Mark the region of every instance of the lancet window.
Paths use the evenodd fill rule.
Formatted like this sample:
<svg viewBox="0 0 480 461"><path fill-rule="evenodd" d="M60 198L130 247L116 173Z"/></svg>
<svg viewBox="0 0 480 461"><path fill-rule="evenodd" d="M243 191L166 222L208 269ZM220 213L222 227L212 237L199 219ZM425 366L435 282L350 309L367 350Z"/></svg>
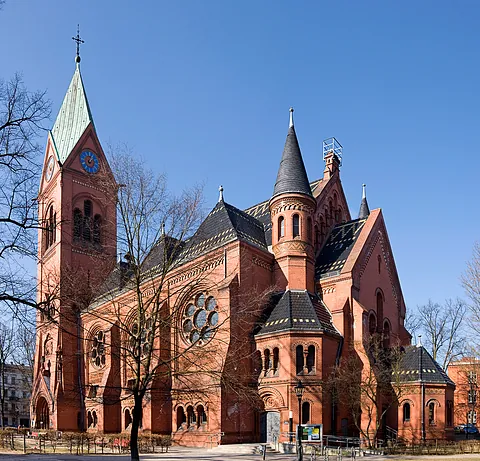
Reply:
<svg viewBox="0 0 480 461"><path fill-rule="evenodd" d="M84 200L83 205L83 211L78 207L74 209L73 216L73 237L75 241L92 242L98 245L102 243L102 218L100 214L93 215L93 205L91 200Z"/></svg>

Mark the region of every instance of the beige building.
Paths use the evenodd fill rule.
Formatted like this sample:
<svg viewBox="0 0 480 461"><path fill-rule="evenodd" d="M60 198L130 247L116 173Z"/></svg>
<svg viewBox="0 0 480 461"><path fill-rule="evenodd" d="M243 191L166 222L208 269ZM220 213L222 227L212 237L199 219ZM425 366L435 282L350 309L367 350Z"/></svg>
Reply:
<svg viewBox="0 0 480 461"><path fill-rule="evenodd" d="M15 427L19 426L30 427L30 404L31 390L32 372L31 368L23 365L7 364L5 368L4 384L3 388L5 389L3 425L5 427Z"/></svg>

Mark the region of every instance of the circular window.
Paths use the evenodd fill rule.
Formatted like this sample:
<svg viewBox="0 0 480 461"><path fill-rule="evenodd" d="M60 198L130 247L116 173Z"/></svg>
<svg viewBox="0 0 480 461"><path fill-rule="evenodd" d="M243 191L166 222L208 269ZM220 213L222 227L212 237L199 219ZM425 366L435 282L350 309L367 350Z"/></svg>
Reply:
<svg viewBox="0 0 480 461"><path fill-rule="evenodd" d="M146 318L143 328L139 327L138 323L134 323L132 327L132 335L130 341L131 351L135 357L139 355L143 357L149 353L153 339L153 322L151 318Z"/></svg>
<svg viewBox="0 0 480 461"><path fill-rule="evenodd" d="M195 302L187 305L183 315L183 331L185 339L191 344L204 344L212 338L214 333L214 328L219 324L219 317L216 300L212 297L206 297L204 293L201 293L195 297Z"/></svg>
<svg viewBox="0 0 480 461"><path fill-rule="evenodd" d="M104 366L106 362L105 349L105 336L103 331L100 331L95 334L93 338L91 351L90 355L93 365L99 368Z"/></svg>

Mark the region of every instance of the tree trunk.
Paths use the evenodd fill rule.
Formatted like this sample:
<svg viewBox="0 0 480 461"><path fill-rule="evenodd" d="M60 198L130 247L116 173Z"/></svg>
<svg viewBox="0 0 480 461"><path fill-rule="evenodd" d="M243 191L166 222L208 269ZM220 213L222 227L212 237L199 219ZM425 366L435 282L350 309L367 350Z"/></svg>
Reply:
<svg viewBox="0 0 480 461"><path fill-rule="evenodd" d="M134 401L135 401L132 418L131 429L130 448L132 461L139 461L138 436L138 432L142 418L142 410L143 412L142 403L142 397L138 395L134 395Z"/></svg>

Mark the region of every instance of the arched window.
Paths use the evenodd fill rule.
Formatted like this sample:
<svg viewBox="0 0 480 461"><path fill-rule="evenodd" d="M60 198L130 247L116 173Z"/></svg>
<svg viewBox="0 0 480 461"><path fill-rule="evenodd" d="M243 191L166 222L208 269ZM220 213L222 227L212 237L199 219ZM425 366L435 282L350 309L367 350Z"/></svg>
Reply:
<svg viewBox="0 0 480 461"><path fill-rule="evenodd" d="M83 232L83 215L80 209L76 208L75 207L73 216L74 218L74 231L73 235L75 240L79 240L82 236Z"/></svg>
<svg viewBox="0 0 480 461"><path fill-rule="evenodd" d="M403 422L409 422L410 420L410 403L405 403L403 406Z"/></svg>
<svg viewBox="0 0 480 461"><path fill-rule="evenodd" d="M85 200L84 203L84 211L83 232L83 239L87 241L91 241L91 222L92 206L92 202L89 200Z"/></svg>
<svg viewBox="0 0 480 461"><path fill-rule="evenodd" d="M45 239L45 249L47 249L54 243L56 239L55 232L56 213L54 211L53 206L50 206L48 210L47 215L45 222L45 227L44 231Z"/></svg>
<svg viewBox="0 0 480 461"><path fill-rule="evenodd" d="M259 379L258 378L260 375L263 367L262 366L262 356L261 352L257 350L254 355L254 364L255 378Z"/></svg>
<svg viewBox="0 0 480 461"><path fill-rule="evenodd" d="M125 429L127 429L130 425L132 421L131 413L129 409L126 409L125 412Z"/></svg>
<svg viewBox="0 0 480 461"><path fill-rule="evenodd" d="M176 417L177 430L179 430L182 426L183 423L186 423L186 416L183 407L181 407L181 406L177 408Z"/></svg>
<svg viewBox="0 0 480 461"><path fill-rule="evenodd" d="M271 356L269 348L264 351L264 371L265 377L271 368L272 363L271 362Z"/></svg>
<svg viewBox="0 0 480 461"><path fill-rule="evenodd" d="M385 349L390 347L390 325L388 321L389 320L385 320L383 328L383 346Z"/></svg>
<svg viewBox="0 0 480 461"><path fill-rule="evenodd" d="M304 357L303 346L299 344L296 348L296 374L300 374L303 370L304 366Z"/></svg>
<svg viewBox="0 0 480 461"><path fill-rule="evenodd" d="M196 416L194 410L192 406L188 406L187 409L187 422L188 426L192 426L196 424Z"/></svg>
<svg viewBox="0 0 480 461"><path fill-rule="evenodd" d="M303 402L302 405L302 424L308 424L310 421L310 403L308 402Z"/></svg>
<svg viewBox="0 0 480 461"><path fill-rule="evenodd" d="M279 350L277 347L273 349L273 372L275 375L278 371L279 361Z"/></svg>
<svg viewBox="0 0 480 461"><path fill-rule="evenodd" d="M98 423L98 418L96 412L97 411L93 411L92 413L93 423L93 427L96 427Z"/></svg>
<svg viewBox="0 0 480 461"><path fill-rule="evenodd" d="M428 417L429 425L434 425L435 423L435 402L430 402L428 405Z"/></svg>
<svg viewBox="0 0 480 461"><path fill-rule="evenodd" d="M312 240L312 220L309 216L307 219L307 236L308 242L313 243Z"/></svg>
<svg viewBox="0 0 480 461"><path fill-rule="evenodd" d="M278 237L279 239L284 237L285 235L285 221L283 216L280 216L278 219Z"/></svg>
<svg viewBox="0 0 480 461"><path fill-rule="evenodd" d="M451 427L453 424L453 402L449 400L448 402L447 400L446 410L447 414L446 415L446 423L447 427Z"/></svg>
<svg viewBox="0 0 480 461"><path fill-rule="evenodd" d="M315 371L315 346L311 344L308 348L307 361L306 359L307 369L309 373L313 371Z"/></svg>
<svg viewBox="0 0 480 461"><path fill-rule="evenodd" d="M101 217L98 213L94 216L93 225L93 242L96 243L100 244L101 242L101 226L102 222Z"/></svg>
<svg viewBox="0 0 480 461"><path fill-rule="evenodd" d="M207 416L205 411L203 405L199 405L197 408L197 413L198 425L200 426L207 423Z"/></svg>
<svg viewBox="0 0 480 461"><path fill-rule="evenodd" d="M300 236L300 220L299 215L295 214L294 216L293 214L293 236L294 238Z"/></svg>
<svg viewBox="0 0 480 461"><path fill-rule="evenodd" d="M372 336L375 333L377 325L377 321L375 316L373 312L371 312L369 318L369 332Z"/></svg>
<svg viewBox="0 0 480 461"><path fill-rule="evenodd" d="M91 411L88 411L87 416L87 426L88 428L93 426L93 419Z"/></svg>
<svg viewBox="0 0 480 461"><path fill-rule="evenodd" d="M381 331L383 320L383 296L381 292L382 291L377 291L376 297L377 317L377 324L378 332L382 332Z"/></svg>

